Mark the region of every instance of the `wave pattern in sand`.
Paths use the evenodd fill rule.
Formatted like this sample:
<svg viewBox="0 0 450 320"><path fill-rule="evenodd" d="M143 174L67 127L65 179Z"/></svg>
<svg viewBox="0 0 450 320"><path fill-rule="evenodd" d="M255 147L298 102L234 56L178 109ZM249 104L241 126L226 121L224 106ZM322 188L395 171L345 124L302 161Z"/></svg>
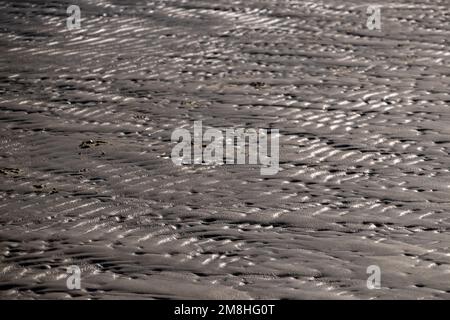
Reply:
<svg viewBox="0 0 450 320"><path fill-rule="evenodd" d="M450 7L447 0L382 1L382 31L366 30L366 1L347 0L297 1L107 1L77 0L82 12L82 29L69 31L65 26L67 1L0 1L0 298L305 298L450 298L450 157ZM190 128L196 119L211 127L280 128L280 172L274 176L262 177L258 166L174 166L170 159L172 130L181 127ZM82 268L82 290L67 291L65 267L75 264ZM367 290L367 266L378 265L382 271L382 289Z"/></svg>

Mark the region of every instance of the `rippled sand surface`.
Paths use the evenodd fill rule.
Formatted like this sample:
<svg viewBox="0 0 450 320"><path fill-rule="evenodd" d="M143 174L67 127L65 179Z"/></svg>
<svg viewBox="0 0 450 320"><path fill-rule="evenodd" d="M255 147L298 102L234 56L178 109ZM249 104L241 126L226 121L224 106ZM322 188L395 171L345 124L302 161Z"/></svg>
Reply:
<svg viewBox="0 0 450 320"><path fill-rule="evenodd" d="M69 31L66 27L68 1L0 1L0 298L204 298L347 299L450 298L450 4L448 0L376 1L382 5L382 31L371 31L366 28L366 0L278 1L107 1L81 0L82 29ZM261 176L259 166L237 165L211 166L175 166L170 159L172 131L178 127L191 128L196 119L209 127L280 128L280 172L273 176ZM66 289L66 266L81 266L81 290ZM367 290L367 266L378 265L382 270L381 290Z"/></svg>

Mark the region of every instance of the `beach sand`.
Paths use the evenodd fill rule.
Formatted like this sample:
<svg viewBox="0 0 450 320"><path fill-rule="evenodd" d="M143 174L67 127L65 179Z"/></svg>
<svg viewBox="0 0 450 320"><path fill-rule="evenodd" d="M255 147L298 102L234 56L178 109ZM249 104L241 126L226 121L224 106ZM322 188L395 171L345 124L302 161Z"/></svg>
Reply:
<svg viewBox="0 0 450 320"><path fill-rule="evenodd" d="M187 299L450 299L450 4L448 0L380 1L382 30L367 30L367 1L342 0L300 1L181 1L80 1L81 29L66 29L67 8L73 1L1 1L0 11L0 299L117 299ZM280 173L262 177L259 165L174 165L170 157L174 144L170 136L177 127L189 129L196 120L215 128L274 128L280 131ZM81 270L81 290L68 290L66 267L77 264ZM367 268L373 264L381 268L381 289L367 289Z"/></svg>

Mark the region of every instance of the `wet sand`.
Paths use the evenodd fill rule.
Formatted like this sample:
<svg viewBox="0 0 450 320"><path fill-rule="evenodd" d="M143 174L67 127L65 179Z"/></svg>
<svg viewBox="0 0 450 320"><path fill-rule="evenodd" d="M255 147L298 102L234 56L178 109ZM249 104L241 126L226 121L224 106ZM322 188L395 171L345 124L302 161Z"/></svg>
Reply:
<svg viewBox="0 0 450 320"><path fill-rule="evenodd" d="M365 27L367 1L254 1L110 1L78 0L82 18L80 30L66 30L68 1L1 1L0 11L0 299L92 298L295 299L415 299L450 298L450 4L448 0L376 1L382 5L382 31L370 31ZM172 148L171 133L177 128L190 128L198 120L211 127L280 129L280 172L273 176L261 176L259 166L239 165L207 166L197 165L175 166L170 158ZM81 266L81 290L67 290L65 269L70 265ZM366 268L372 264L381 267L381 290L368 290Z"/></svg>

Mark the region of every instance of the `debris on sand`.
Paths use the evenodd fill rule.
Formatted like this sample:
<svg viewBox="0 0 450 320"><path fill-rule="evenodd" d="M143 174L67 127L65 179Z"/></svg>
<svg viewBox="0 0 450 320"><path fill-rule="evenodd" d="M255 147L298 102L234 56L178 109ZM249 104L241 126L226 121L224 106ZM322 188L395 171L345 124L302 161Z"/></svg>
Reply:
<svg viewBox="0 0 450 320"><path fill-rule="evenodd" d="M264 87L266 87L266 83L265 82L255 81L256 82L251 82L250 85L254 87L256 89L260 89Z"/></svg>
<svg viewBox="0 0 450 320"><path fill-rule="evenodd" d="M0 174L7 175L18 175L21 171L20 169L16 168L0 168Z"/></svg>
<svg viewBox="0 0 450 320"><path fill-rule="evenodd" d="M79 146L79 148L84 149L99 146L106 143L105 141L97 140L85 140L87 141L83 141Z"/></svg>
<svg viewBox="0 0 450 320"><path fill-rule="evenodd" d="M196 101L188 100L184 100L186 101L181 101L181 105L185 106L189 106L194 107L198 106L198 103Z"/></svg>
<svg viewBox="0 0 450 320"><path fill-rule="evenodd" d="M51 189L44 184L34 184L33 186L36 190L36 191L40 193L43 192L48 192L49 194L53 194L58 192L59 191L55 188L54 187L52 188Z"/></svg>

